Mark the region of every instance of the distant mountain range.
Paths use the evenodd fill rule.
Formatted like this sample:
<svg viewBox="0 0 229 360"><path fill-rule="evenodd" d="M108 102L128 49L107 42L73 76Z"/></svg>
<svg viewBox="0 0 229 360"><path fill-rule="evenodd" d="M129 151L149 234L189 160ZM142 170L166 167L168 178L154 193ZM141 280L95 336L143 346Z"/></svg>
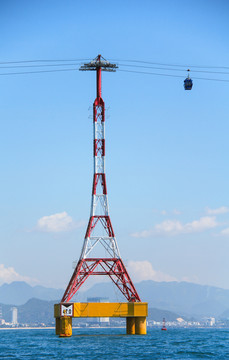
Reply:
<svg viewBox="0 0 229 360"><path fill-rule="evenodd" d="M63 294L64 290L60 289L47 288L42 286L35 286L33 287L25 282L21 281L16 282L16 281L9 284L3 284L0 288L0 303L7 304L21 305L26 303L29 299L34 298L45 300L60 300Z"/></svg>
<svg viewBox="0 0 229 360"><path fill-rule="evenodd" d="M229 290L219 288L211 286L206 286L185 282L164 282L144 281L136 285L139 293L143 295L147 302L153 307L169 310L188 315L200 317L201 316L209 316L218 317L229 308Z"/></svg>
<svg viewBox="0 0 229 360"><path fill-rule="evenodd" d="M165 282L143 281L135 285L141 297L142 301L147 301L150 308L160 309L170 311L179 315L188 317L192 316L198 318L202 316L229 317L229 290L219 288L210 286L206 286L185 282ZM20 306L24 304L29 300L33 298L51 302L50 304L55 302L59 302L64 292L64 289L58 289L48 288L41 286L31 286L24 282L13 282L9 284L0 285L0 304ZM110 283L100 283L95 285L87 291L81 291L73 301L87 301L87 297L106 297L111 301L118 302L125 301L120 292Z"/></svg>

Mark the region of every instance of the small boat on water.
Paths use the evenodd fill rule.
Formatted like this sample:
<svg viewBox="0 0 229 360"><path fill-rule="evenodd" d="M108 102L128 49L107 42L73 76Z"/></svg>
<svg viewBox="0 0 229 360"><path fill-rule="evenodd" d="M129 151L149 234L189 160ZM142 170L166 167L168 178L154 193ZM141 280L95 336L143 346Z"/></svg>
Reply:
<svg viewBox="0 0 229 360"><path fill-rule="evenodd" d="M165 323L165 318L163 318L163 325L161 329L162 330L166 331L167 329Z"/></svg>

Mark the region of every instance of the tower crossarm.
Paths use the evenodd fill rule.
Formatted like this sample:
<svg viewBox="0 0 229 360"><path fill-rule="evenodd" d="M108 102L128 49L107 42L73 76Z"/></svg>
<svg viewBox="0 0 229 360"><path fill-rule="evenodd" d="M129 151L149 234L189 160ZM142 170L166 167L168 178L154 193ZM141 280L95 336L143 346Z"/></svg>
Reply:
<svg viewBox="0 0 229 360"><path fill-rule="evenodd" d="M105 59L100 55L97 56L97 57L88 63L86 63L80 67L80 70L83 71L96 71L97 69L101 69L102 71L106 71L115 72L118 67L116 64L113 64L108 61Z"/></svg>

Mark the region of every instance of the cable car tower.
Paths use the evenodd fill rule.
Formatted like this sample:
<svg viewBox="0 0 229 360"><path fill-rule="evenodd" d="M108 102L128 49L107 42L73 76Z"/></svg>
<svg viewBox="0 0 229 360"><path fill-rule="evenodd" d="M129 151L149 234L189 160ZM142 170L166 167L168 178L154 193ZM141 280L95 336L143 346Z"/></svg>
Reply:
<svg viewBox="0 0 229 360"><path fill-rule="evenodd" d="M94 172L92 190L91 211L83 245L80 257L61 301L63 303L68 303L87 279L90 275L108 275L129 302L136 302L141 301L139 296L122 261L115 236L109 214L107 191L105 171L105 105L101 95L101 76L103 71L115 72L117 68L117 64L112 64L104 59L100 54L94 60L81 66L80 71L96 71L97 79L97 96L93 105L93 131L94 137L93 141L94 155ZM91 257L96 248L100 243L105 249L107 257Z"/></svg>

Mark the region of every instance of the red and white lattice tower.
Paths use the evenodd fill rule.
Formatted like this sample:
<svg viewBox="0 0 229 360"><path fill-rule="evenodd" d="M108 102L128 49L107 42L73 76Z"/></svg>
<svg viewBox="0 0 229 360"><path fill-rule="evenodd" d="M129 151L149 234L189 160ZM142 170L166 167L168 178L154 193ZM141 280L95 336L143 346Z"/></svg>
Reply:
<svg viewBox="0 0 229 360"><path fill-rule="evenodd" d="M107 71L114 72L118 66L107 61L98 54L98 57L89 63L83 65L79 70L88 71L96 71L97 77L97 96L93 105L94 152L94 174L92 190L91 212L89 221L80 257L72 276L61 301L62 302L69 302L89 276L94 275L108 275L129 302L141 301L139 296L122 261L113 229L110 218L109 213L106 182L105 171L105 105L101 95L101 71ZM99 243L105 248L107 257L92 257L91 253L95 252L95 248Z"/></svg>

